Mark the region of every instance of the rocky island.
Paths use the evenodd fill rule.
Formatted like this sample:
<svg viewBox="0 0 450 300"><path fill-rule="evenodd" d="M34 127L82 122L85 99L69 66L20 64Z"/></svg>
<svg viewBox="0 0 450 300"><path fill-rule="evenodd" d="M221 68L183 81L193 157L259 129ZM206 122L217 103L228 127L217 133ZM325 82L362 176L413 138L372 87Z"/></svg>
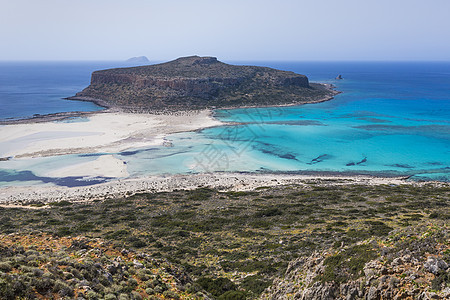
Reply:
<svg viewBox="0 0 450 300"><path fill-rule="evenodd" d="M166 63L144 66L103 70L93 72L90 85L82 91L67 99L91 101L107 107L116 107L132 111L189 110L257 106L268 106L313 103L331 99L337 93L328 85L310 83L306 76L287 71L278 70L266 67L230 65L219 61L214 57L189 56L180 58Z"/></svg>
<svg viewBox="0 0 450 300"><path fill-rule="evenodd" d="M150 63L150 62L146 56L138 56L136 57L132 57L126 60L127 63L134 64L146 64Z"/></svg>

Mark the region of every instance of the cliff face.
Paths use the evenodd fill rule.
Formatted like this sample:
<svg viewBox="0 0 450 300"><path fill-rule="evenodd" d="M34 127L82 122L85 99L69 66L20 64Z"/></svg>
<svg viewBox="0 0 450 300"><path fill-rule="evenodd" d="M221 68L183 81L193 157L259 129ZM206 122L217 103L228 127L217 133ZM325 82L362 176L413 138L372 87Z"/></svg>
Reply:
<svg viewBox="0 0 450 300"><path fill-rule="evenodd" d="M181 58L167 63L146 66L95 71L92 75L90 86L71 99L101 99L109 105L132 109L149 109L153 110L176 109L198 109L216 107L227 107L273 105L314 102L333 95L333 92L320 86L311 86L306 76L286 71L282 71L265 67L245 66L236 66L223 63L212 57L203 57L194 56Z"/></svg>

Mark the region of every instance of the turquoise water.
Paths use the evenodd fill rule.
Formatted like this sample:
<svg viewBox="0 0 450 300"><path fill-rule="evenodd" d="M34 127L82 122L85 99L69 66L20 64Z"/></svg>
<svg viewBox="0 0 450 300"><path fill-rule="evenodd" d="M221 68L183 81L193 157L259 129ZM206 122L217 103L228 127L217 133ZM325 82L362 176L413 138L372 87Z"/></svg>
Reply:
<svg viewBox="0 0 450 300"><path fill-rule="evenodd" d="M216 111L216 117L224 121L238 122L242 125L210 128L197 132L175 134L168 137L175 147L153 147L146 149L133 149L113 155L127 162L130 176L221 171L259 172L333 173L411 176L413 180L436 180L450 181L450 63L288 63L252 62L246 64L258 64L307 74L311 81L334 83L342 94L337 95L333 100L316 104L279 108L259 108ZM20 177L15 173L28 171L37 176L43 176L46 166L51 164L49 160L45 165L22 162L20 166L6 167L8 174L0 174L0 184L9 185L14 177L14 183L20 182ZM78 161L82 156L67 156L64 161ZM332 79L342 73L344 80Z"/></svg>
<svg viewBox="0 0 450 300"><path fill-rule="evenodd" d="M198 133L178 134L171 137L175 147L169 150L161 148L138 152L128 161L130 170L136 174L216 171L285 172L311 173L342 172L351 174L404 175L419 180L435 179L449 181L450 167L450 63L443 63L266 63L266 65L307 74L311 80L332 83L343 93L326 102L293 107L226 110L215 111L219 120L245 123L239 126L218 127L204 130ZM342 74L345 80L334 80L337 74Z"/></svg>

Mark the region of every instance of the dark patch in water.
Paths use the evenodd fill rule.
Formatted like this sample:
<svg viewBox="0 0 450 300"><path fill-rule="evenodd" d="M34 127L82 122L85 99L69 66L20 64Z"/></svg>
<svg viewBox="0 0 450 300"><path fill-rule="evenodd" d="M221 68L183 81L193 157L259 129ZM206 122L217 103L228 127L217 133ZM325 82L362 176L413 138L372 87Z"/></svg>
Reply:
<svg viewBox="0 0 450 300"><path fill-rule="evenodd" d="M356 162L350 162L345 165L347 166L351 166L360 165L366 162L367 162L367 157L364 157L361 161L354 163Z"/></svg>
<svg viewBox="0 0 450 300"><path fill-rule="evenodd" d="M96 157L104 155L104 153L88 153L86 154L80 154L77 156L82 157Z"/></svg>
<svg viewBox="0 0 450 300"><path fill-rule="evenodd" d="M352 118L356 117L356 118L375 117L390 117L390 116L370 111L354 111L354 112L342 115L341 117L344 118Z"/></svg>
<svg viewBox="0 0 450 300"><path fill-rule="evenodd" d="M279 157L287 159L296 160L297 160L295 155L293 155L288 153L286 154L279 155Z"/></svg>
<svg viewBox="0 0 450 300"><path fill-rule="evenodd" d="M124 151L119 153L120 155L125 156L131 156L136 154L142 151L140 150L137 150L133 151Z"/></svg>
<svg viewBox="0 0 450 300"><path fill-rule="evenodd" d="M444 125L433 125L413 126L391 125L384 125L372 124L368 125L352 126L355 128L362 129L372 131L372 130L377 131L395 131L405 133L412 134L412 131L415 131L431 133L439 133L443 134L450 135L450 126Z"/></svg>
<svg viewBox="0 0 450 300"><path fill-rule="evenodd" d="M389 123L392 121L375 118L367 117L360 117L362 118L357 118L357 120L361 120L370 122L375 123Z"/></svg>
<svg viewBox="0 0 450 300"><path fill-rule="evenodd" d="M40 181L44 183L53 183L59 186L71 187L86 186L93 185L101 183L108 181L112 179L111 177L95 177L87 178L78 176L76 177L64 177L56 178L40 176L36 176L33 172L29 171L10 171L0 170L0 181L4 182L23 181Z"/></svg>
<svg viewBox="0 0 450 300"><path fill-rule="evenodd" d="M295 155L288 153L281 154L276 152L275 150L273 151L266 149L262 148L258 150L262 152L264 152L263 153L278 157L285 159L295 160L299 161L298 160Z"/></svg>
<svg viewBox="0 0 450 300"><path fill-rule="evenodd" d="M367 157L365 157L365 158L360 161L361 162L355 163L358 165L362 164L366 162L367 162Z"/></svg>
<svg viewBox="0 0 450 300"><path fill-rule="evenodd" d="M444 164L440 162L429 162L426 164L436 166L441 166Z"/></svg>
<svg viewBox="0 0 450 300"><path fill-rule="evenodd" d="M410 169L415 168L411 166L406 164L393 164L391 165L386 165L388 166L400 168Z"/></svg>
<svg viewBox="0 0 450 300"><path fill-rule="evenodd" d="M311 120L298 120L296 121L280 121L268 122L265 124L284 125L288 125L307 126L326 126L325 124L319 121Z"/></svg>
<svg viewBox="0 0 450 300"><path fill-rule="evenodd" d="M106 182L114 178L104 177L94 177L86 179L82 177L63 177L61 178L55 178L53 179L53 183L60 186L72 187L85 186L93 185Z"/></svg>
<svg viewBox="0 0 450 300"><path fill-rule="evenodd" d="M140 153L144 153L150 151L161 150L158 148L147 148L145 149L129 151L125 151L118 153L119 155L126 156L130 156L135 155Z"/></svg>
<svg viewBox="0 0 450 300"><path fill-rule="evenodd" d="M261 151L263 153L271 155L285 159L295 160L298 161L298 160L294 154L285 152L281 149L271 144L262 142L258 142L258 146L254 145L251 145L253 149Z"/></svg>
<svg viewBox="0 0 450 300"><path fill-rule="evenodd" d="M311 160L312 161L306 164L312 165L313 164L319 163L327 159L329 159L333 156L327 154L323 154Z"/></svg>

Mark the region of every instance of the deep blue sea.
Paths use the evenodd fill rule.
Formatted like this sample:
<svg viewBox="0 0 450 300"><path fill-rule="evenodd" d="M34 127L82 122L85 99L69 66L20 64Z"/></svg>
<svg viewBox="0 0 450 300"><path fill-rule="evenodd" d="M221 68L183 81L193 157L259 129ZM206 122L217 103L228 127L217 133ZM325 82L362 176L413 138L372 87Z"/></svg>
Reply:
<svg viewBox="0 0 450 300"><path fill-rule="evenodd" d="M132 177L152 174L206 172L215 171L329 173L392 175L410 176L417 181L434 179L450 181L450 62L246 62L245 64L267 66L308 75L310 81L332 83L342 93L330 101L315 104L278 108L260 108L216 111L216 117L222 120L240 122L244 125L217 127L195 132L175 134L168 137L175 147L154 147L146 149L134 149L113 155L127 162L128 170ZM35 114L81 110L95 110L100 108L88 103L60 99L72 95L89 84L90 73L97 69L121 66L117 63L88 63L16 64L0 64L0 119L26 117ZM91 156L70 155L63 157L41 159L37 162L16 164L15 169L3 168L0 161L0 184L7 185L19 182L51 182L63 185L73 185L73 178L47 178L39 175L46 166L61 165L63 161L79 162L96 158ZM342 74L343 80L334 79L338 74Z"/></svg>
<svg viewBox="0 0 450 300"><path fill-rule="evenodd" d="M82 111L94 111L102 108L90 102L84 102L65 100L61 98L72 96L77 92L89 85L91 73L95 70L114 67L124 66L124 63L114 62L0 62L0 120L11 119L18 119L30 117L36 114L48 114L61 112Z"/></svg>

